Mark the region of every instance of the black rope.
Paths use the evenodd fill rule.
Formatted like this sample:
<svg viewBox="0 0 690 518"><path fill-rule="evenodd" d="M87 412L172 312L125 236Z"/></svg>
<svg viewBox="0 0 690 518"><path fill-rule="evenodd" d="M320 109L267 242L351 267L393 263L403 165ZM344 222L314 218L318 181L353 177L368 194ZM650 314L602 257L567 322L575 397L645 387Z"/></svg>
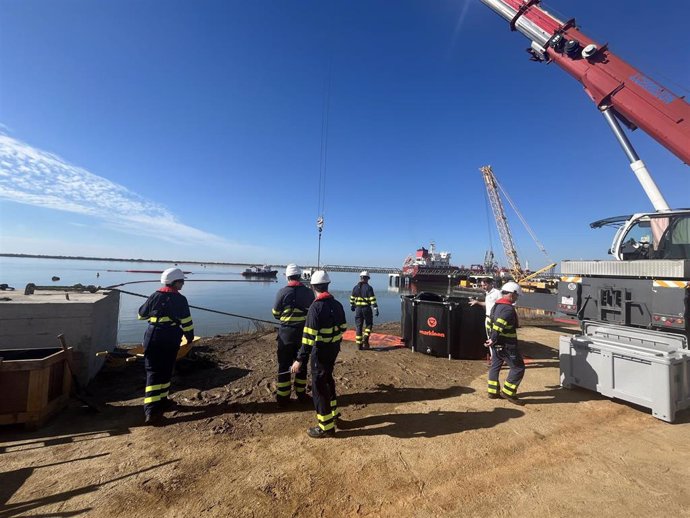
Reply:
<svg viewBox="0 0 690 518"><path fill-rule="evenodd" d="M234 317L246 319L258 322L265 323L277 327L281 325L278 323L273 321L269 321L252 317L245 316L213 309L191 305L188 307L198 310L220 314ZM131 295L144 298L148 298L148 296L115 288L107 288L124 294ZM140 281L133 281L136 282L142 282Z"/></svg>
<svg viewBox="0 0 690 518"><path fill-rule="evenodd" d="M185 283L192 282L236 282L259 283L271 282L274 283L279 281L272 279L266 279L262 280L256 279L185 279ZM131 281L114 285L109 286L102 288L99 287L99 289L114 289L123 286L131 284L146 283L158 283L160 282L159 278L154 280L147 280Z"/></svg>

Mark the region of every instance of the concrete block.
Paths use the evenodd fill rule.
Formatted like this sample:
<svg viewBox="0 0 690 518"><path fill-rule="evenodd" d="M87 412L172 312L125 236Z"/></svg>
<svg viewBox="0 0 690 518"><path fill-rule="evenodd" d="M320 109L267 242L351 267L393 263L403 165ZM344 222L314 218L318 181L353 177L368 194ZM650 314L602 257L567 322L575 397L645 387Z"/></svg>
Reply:
<svg viewBox="0 0 690 518"><path fill-rule="evenodd" d="M81 383L85 384L93 378L103 365L104 359L95 355L97 351L112 351L117 343L117 338L119 307L119 292L115 291L108 292L84 293L49 291L36 291L32 296L12 292L9 301L0 301L0 350L9 349L34 349L60 347L56 335L63 334L69 346L73 348L78 377Z"/></svg>

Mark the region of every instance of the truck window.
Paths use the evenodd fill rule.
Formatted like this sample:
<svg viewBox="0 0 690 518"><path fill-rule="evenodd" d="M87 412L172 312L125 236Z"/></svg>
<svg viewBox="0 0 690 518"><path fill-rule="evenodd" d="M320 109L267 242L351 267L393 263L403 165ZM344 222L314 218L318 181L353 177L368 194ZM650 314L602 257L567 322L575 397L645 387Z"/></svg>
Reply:
<svg viewBox="0 0 690 518"><path fill-rule="evenodd" d="M654 243L652 230L652 226L649 220L641 220L632 226L627 233L624 238L621 245L621 250L624 260L651 259L654 255Z"/></svg>
<svg viewBox="0 0 690 518"><path fill-rule="evenodd" d="M659 251L659 258L666 259L690 259L690 215L680 215L671 219L670 223L660 242Z"/></svg>

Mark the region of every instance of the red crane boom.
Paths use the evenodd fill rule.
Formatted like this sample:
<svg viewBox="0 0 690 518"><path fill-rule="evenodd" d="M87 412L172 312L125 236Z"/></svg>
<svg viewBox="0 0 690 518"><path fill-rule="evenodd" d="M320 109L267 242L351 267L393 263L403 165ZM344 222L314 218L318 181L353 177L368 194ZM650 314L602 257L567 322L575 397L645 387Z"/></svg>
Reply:
<svg viewBox="0 0 690 518"><path fill-rule="evenodd" d="M540 7L539 0L480 0L510 22L511 29L519 31L532 41L531 52L535 60L553 61L581 83L589 96L602 111L611 109L622 122L633 129L638 126L687 164L690 164L690 104L682 97L676 95L609 51L606 44L600 45L577 29L574 19L563 22Z"/></svg>

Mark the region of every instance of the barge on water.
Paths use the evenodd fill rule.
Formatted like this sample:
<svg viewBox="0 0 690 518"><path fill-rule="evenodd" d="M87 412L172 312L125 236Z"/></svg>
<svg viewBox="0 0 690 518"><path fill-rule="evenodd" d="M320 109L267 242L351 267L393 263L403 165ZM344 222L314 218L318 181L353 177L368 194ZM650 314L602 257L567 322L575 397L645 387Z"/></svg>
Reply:
<svg viewBox="0 0 690 518"><path fill-rule="evenodd" d="M274 270L269 266L265 265L262 267L255 265L242 271L242 276L247 277L273 278L277 277L278 270Z"/></svg>

